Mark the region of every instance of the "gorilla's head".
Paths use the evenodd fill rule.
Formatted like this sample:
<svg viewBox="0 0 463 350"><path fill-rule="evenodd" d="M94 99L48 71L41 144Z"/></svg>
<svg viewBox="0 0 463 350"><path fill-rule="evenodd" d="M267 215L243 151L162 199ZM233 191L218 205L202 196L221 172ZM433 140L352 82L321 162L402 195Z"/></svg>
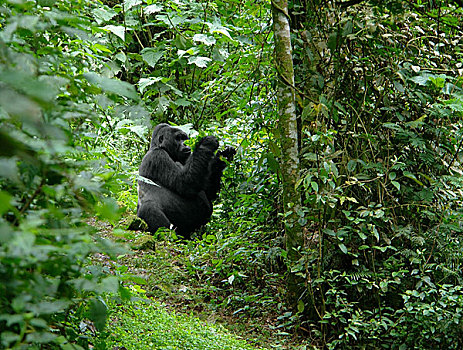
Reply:
<svg viewBox="0 0 463 350"><path fill-rule="evenodd" d="M190 147L186 146L184 143L185 140L189 140L187 134L181 130L170 126L167 124L163 123L158 125L157 125L153 131L150 148L161 148L167 151L169 155L175 162L179 162L184 164L190 155L191 151Z"/></svg>

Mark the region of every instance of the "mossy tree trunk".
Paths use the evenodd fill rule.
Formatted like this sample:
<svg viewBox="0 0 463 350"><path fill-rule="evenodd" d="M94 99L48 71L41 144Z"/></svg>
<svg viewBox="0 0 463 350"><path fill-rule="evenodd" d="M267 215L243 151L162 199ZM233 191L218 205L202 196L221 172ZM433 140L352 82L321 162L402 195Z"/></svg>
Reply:
<svg viewBox="0 0 463 350"><path fill-rule="evenodd" d="M275 63L278 74L277 98L278 102L279 118L278 126L280 135L281 153L280 167L283 186L283 199L285 219L286 247L288 258L290 263L298 260L300 256L296 249L303 244L303 240L301 228L298 222L299 213L301 208L301 196L296 187L300 177L299 169L298 138L294 83L294 75L290 34L290 26L288 12L288 0L272 0L272 10L275 47ZM288 298L291 303L295 303L301 287L301 281L289 271L288 286Z"/></svg>

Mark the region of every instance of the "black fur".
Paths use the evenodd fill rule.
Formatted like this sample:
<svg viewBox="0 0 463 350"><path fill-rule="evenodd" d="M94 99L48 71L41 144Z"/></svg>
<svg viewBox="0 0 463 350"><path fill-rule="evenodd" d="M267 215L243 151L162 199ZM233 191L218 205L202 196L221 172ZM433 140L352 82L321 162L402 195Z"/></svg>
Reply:
<svg viewBox="0 0 463 350"><path fill-rule="evenodd" d="M151 233L155 233L159 227L175 228L177 233L186 238L190 238L192 232L196 230L208 222L212 213L212 201L217 198L220 187L220 180L226 164L220 157L224 157L231 161L235 153L235 149L230 147L214 154L219 145L215 136L207 136L203 138L196 144L195 150L192 154L190 148L183 143L189 138L184 132L167 124L160 124L154 129L149 150L143 159L139 169L139 175L154 182L155 184L140 180L138 182L138 195L137 216L145 220Z"/></svg>

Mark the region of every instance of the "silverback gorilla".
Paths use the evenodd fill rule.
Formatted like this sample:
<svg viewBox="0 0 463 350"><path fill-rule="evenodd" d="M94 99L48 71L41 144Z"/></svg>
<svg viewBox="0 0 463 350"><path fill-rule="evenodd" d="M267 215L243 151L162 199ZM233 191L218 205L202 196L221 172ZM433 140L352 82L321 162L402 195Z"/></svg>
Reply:
<svg viewBox="0 0 463 350"><path fill-rule="evenodd" d="M230 162L236 152L234 148L228 147L222 151L215 152L218 148L219 144L215 136L207 136L198 141L193 152L183 142L188 139L187 134L182 131L167 124L158 124L153 131L149 152L145 155L139 168L137 216L145 220L151 233L155 233L159 227L175 228L177 233L188 239L193 232L208 222L212 213L212 201L218 197L221 177L226 164L221 158L222 156Z"/></svg>

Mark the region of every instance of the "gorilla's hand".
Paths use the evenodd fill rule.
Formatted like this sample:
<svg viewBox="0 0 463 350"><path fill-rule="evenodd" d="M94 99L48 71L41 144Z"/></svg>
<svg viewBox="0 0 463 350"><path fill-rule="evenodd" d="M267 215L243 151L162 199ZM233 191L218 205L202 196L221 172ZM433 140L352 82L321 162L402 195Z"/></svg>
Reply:
<svg viewBox="0 0 463 350"><path fill-rule="evenodd" d="M236 150L234 147L228 146L223 150L219 151L218 150L217 154L219 157L223 157L229 162L231 162L233 160L235 153L236 155Z"/></svg>
<svg viewBox="0 0 463 350"><path fill-rule="evenodd" d="M209 149L214 152L215 151L218 149L219 145L219 143L216 137L214 136L207 136L199 140L199 141L196 146L197 148L201 147L205 147Z"/></svg>

